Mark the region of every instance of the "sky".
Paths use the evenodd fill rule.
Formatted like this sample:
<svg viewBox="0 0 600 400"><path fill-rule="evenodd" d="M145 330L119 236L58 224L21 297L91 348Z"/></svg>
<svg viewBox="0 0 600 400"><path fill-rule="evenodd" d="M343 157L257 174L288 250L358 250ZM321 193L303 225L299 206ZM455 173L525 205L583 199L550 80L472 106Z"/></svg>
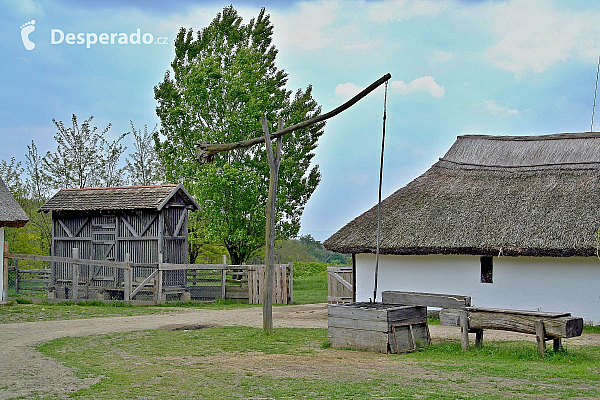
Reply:
<svg viewBox="0 0 600 400"><path fill-rule="evenodd" d="M397 0L369 1L250 1L232 2L246 23L265 6L274 26L273 42L279 51L276 65L287 72L289 91L313 85L313 95L326 113L389 71L393 77L389 83L383 189L384 198L417 177L443 156L459 134L526 135L589 131L600 47L600 3L585 1L520 0L500 1L419 1ZM208 25L215 15L231 2L210 1L76 0L1 0L0 5L0 69L0 160L22 160L32 139L42 153L55 149L53 119L69 122L73 113L81 120L93 115L93 123L101 130L110 122L109 140L130 129L130 119L138 128L158 124L153 89L162 79L174 57L173 41L180 27L200 29ZM384 94L381 88L327 123L313 161L320 166L322 181L305 207L301 231L322 240L377 203L377 197ZM110 33L124 33L135 42L138 28L140 44L118 44L118 34L110 45ZM108 44L91 43L105 32ZM85 43L77 44L77 34L82 34ZM72 33L75 44L66 43Z"/></svg>

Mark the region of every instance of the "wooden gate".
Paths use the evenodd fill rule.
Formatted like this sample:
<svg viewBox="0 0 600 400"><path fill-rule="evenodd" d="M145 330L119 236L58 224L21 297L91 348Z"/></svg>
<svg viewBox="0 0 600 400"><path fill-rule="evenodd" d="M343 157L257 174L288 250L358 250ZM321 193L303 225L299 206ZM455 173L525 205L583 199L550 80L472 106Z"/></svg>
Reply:
<svg viewBox="0 0 600 400"><path fill-rule="evenodd" d="M328 303L332 304L347 303L351 303L353 300L353 276L352 274L353 268L349 267L331 266L333 267L327 267L328 299Z"/></svg>
<svg viewBox="0 0 600 400"><path fill-rule="evenodd" d="M287 265L275 265L274 272L275 275L273 291L273 302L277 304L290 304L293 300L293 270L291 264ZM249 303L254 304L262 304L263 294L265 283L265 265L255 265L253 266L248 266L248 283Z"/></svg>

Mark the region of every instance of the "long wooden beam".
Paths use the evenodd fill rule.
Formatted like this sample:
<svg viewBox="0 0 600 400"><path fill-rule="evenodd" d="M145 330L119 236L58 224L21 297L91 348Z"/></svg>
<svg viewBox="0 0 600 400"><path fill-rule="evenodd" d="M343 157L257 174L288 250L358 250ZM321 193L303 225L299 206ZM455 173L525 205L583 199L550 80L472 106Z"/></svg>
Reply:
<svg viewBox="0 0 600 400"><path fill-rule="evenodd" d="M555 317L548 317L543 315L537 316L532 312L519 314L513 310L507 310L507 313L502 313L497 310L491 311L477 311L462 309L468 313L468 317L469 329L490 329L511 331L532 334L536 334L535 326L535 322L541 320L544 324L546 336L552 338L567 338L581 336L583 329L583 318L569 316ZM445 308L440 311L440 325L460 326L460 309L451 309Z"/></svg>
<svg viewBox="0 0 600 400"><path fill-rule="evenodd" d="M344 111L352 106L382 84L391 79L391 74L387 73L349 100L328 113L320 115L302 122L277 131L270 135L271 139L275 139L281 137L286 134L312 125L323 121L333 117ZM198 143L197 146L199 149L197 156L198 161L203 164L212 162L216 153L229 151L235 149L248 147L265 142L265 137L261 136L248 140L223 144Z"/></svg>

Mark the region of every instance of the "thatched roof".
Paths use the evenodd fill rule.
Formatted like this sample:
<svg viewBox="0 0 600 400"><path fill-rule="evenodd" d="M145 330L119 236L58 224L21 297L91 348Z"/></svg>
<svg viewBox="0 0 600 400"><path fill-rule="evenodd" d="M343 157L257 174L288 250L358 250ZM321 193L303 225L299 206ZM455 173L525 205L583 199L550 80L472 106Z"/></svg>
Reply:
<svg viewBox="0 0 600 400"><path fill-rule="evenodd" d="M23 227L29 220L28 216L14 198L2 179L0 177L0 227L8 226L11 227Z"/></svg>
<svg viewBox="0 0 600 400"><path fill-rule="evenodd" d="M391 195L382 202L381 254L455 254L557 256L587 256L596 254L596 233L600 227L600 133L570 133L553 135L512 137L473 135L460 136L447 153L425 173ZM324 242L327 249L344 253L376 252L377 206L375 206L349 223Z"/></svg>
<svg viewBox="0 0 600 400"><path fill-rule="evenodd" d="M199 209L198 205L193 198L182 185L156 185L154 186L142 186L74 189L63 189L57 193L38 210L43 212L56 211L90 211L103 210L107 211L122 210L135 210L150 209L161 210L175 194L179 194L192 209Z"/></svg>

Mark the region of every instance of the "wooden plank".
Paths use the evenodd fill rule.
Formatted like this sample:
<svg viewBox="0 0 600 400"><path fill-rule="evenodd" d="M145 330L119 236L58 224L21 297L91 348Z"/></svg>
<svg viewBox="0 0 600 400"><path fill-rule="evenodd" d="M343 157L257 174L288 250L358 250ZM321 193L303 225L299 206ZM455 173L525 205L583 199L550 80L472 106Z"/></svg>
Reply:
<svg viewBox="0 0 600 400"><path fill-rule="evenodd" d="M545 352L546 348L545 340L546 336L544 325L544 321L540 319L534 321L534 326L536 337L538 353L542 358L546 356Z"/></svg>
<svg viewBox="0 0 600 400"><path fill-rule="evenodd" d="M18 295L19 291L19 275L18 260L16 259L14 260L15 280L15 291Z"/></svg>
<svg viewBox="0 0 600 400"><path fill-rule="evenodd" d="M84 265L88 265L103 266L119 268L126 268L129 264L122 262L118 262L107 260L74 259L70 257L48 256L27 254L23 254L9 253L8 258L28 260L41 261L51 262L74 263L78 263Z"/></svg>
<svg viewBox="0 0 600 400"><path fill-rule="evenodd" d="M288 265L289 271L289 283L288 292L289 302L290 304L293 303L293 264L291 261Z"/></svg>
<svg viewBox="0 0 600 400"><path fill-rule="evenodd" d="M334 327L352 329L364 330L369 331L388 332L390 329L390 325L388 321L380 320L374 320L354 319L335 317L328 317L328 327Z"/></svg>
<svg viewBox="0 0 600 400"><path fill-rule="evenodd" d="M72 299L76 300L78 297L79 273L79 264L73 262L72 267ZM79 259L79 249L77 248L73 248L72 251L72 258L75 259Z"/></svg>
<svg viewBox="0 0 600 400"><path fill-rule="evenodd" d="M18 269L18 272L21 274L51 274L51 270L49 269ZM18 259L15 259L15 264L17 264Z"/></svg>
<svg viewBox="0 0 600 400"><path fill-rule="evenodd" d="M401 353L414 350L416 348L427 346L429 343L429 337L427 331L427 322L421 322L408 325L396 326L395 329L388 334L389 337L390 353ZM395 338L394 335L394 330L395 332Z"/></svg>
<svg viewBox="0 0 600 400"><path fill-rule="evenodd" d="M467 310L462 309L460 312L460 317L459 317L461 332L461 346L463 351L469 351L469 340L468 336L469 330L469 316Z"/></svg>
<svg viewBox="0 0 600 400"><path fill-rule="evenodd" d="M327 272L343 273L350 272L351 274L352 270L352 267L348 267L332 266L328 266L327 268Z"/></svg>
<svg viewBox="0 0 600 400"><path fill-rule="evenodd" d="M223 269L221 272L221 298L224 299L226 298L226 284L227 262L226 255L223 255Z"/></svg>
<svg viewBox="0 0 600 400"><path fill-rule="evenodd" d="M382 294L382 303L422 306L436 307L443 308L460 308L471 305L471 299L469 296L445 294L440 294L416 292L390 291L384 291Z"/></svg>
<svg viewBox="0 0 600 400"><path fill-rule="evenodd" d="M547 336L553 338L567 338L580 336L583 330L583 319L576 317L541 318L529 315L503 314L495 312L472 312L467 310L469 314L470 325L471 329L489 329L504 330L531 334L535 334L535 329L534 322L539 319L543 320ZM459 310L453 309L442 309L440 312L440 325L459 326Z"/></svg>
<svg viewBox="0 0 600 400"><path fill-rule="evenodd" d="M404 323L408 321L420 321L424 322L427 321L427 307L421 306L406 306L399 308L389 309L388 314L388 318L391 324L398 323Z"/></svg>
<svg viewBox="0 0 600 400"><path fill-rule="evenodd" d="M161 263L159 268L162 270L216 270L231 269L231 267L223 264L183 264L165 263Z"/></svg>
<svg viewBox="0 0 600 400"><path fill-rule="evenodd" d="M496 308L469 307L468 307L467 309L471 312L479 312L498 313L503 314L524 315L536 317L551 318L555 318L562 317L571 316L571 313L548 312L525 310L500 309Z"/></svg>
<svg viewBox="0 0 600 400"><path fill-rule="evenodd" d="M154 278L158 272L158 270L154 270L153 272L138 285L136 289L132 291L130 295L130 299L133 299L136 294L142 289L144 288L146 284L150 282L150 280Z"/></svg>
<svg viewBox="0 0 600 400"><path fill-rule="evenodd" d="M328 272L328 275L332 276L333 278L347 289L351 291L352 289L352 285L348 282L341 276L338 273L334 272ZM386 303L391 303L384 300L383 302Z"/></svg>
<svg viewBox="0 0 600 400"><path fill-rule="evenodd" d="M328 330L328 337L331 347L336 348L344 348L346 347L354 349L383 353L388 353L388 334L383 332L367 331L334 327L330 327Z"/></svg>
<svg viewBox="0 0 600 400"><path fill-rule="evenodd" d="M343 304L337 305L328 305L328 317L334 317L354 319L377 320L382 320L387 322L388 319L386 310L380 310L364 309L353 307L349 307Z"/></svg>
<svg viewBox="0 0 600 400"><path fill-rule="evenodd" d="M9 252L9 242L3 242L3 250L4 255L2 261L2 273L0 278L2 279L2 289L0 293L0 301L4 301L8 300L8 273L9 261L7 255ZM4 238L4 231L2 230L1 238Z"/></svg>

